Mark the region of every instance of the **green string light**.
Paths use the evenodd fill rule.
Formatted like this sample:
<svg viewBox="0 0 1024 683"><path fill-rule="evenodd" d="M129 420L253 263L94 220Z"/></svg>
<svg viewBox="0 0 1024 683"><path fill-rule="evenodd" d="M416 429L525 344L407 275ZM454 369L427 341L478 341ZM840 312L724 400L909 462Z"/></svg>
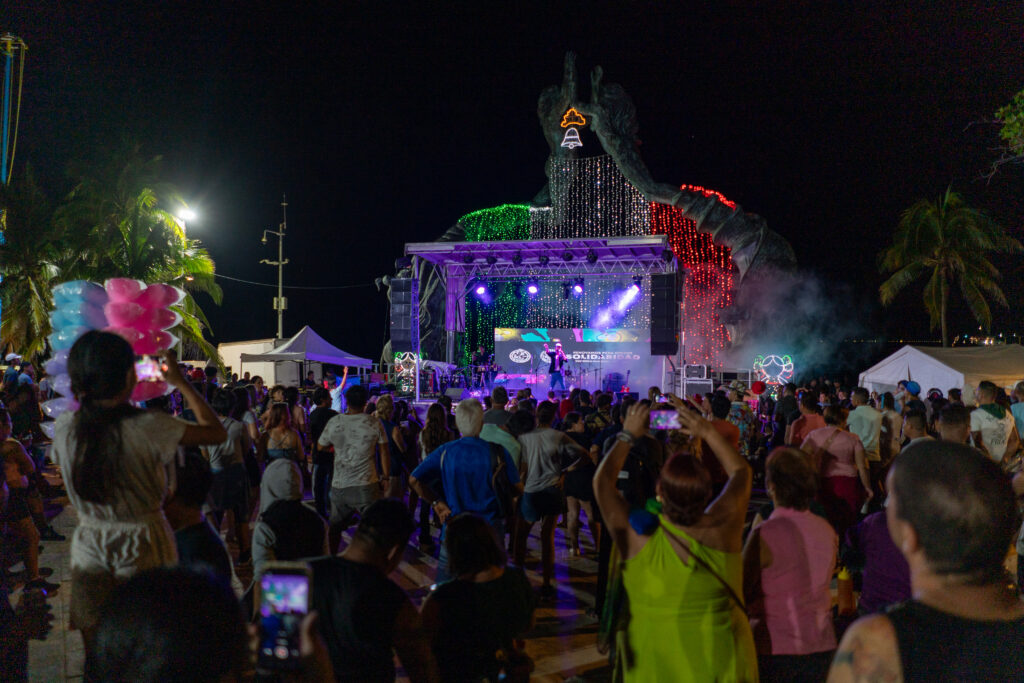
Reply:
<svg viewBox="0 0 1024 683"><path fill-rule="evenodd" d="M458 222L463 228L466 241L497 241L530 240L530 207L525 204L505 204L497 207L483 209L467 214L460 218Z"/></svg>

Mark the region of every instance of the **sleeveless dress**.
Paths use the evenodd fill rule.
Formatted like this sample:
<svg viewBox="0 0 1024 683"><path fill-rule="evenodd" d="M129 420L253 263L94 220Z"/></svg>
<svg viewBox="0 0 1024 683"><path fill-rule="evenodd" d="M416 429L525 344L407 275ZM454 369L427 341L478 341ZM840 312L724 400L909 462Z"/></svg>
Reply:
<svg viewBox="0 0 1024 683"><path fill-rule="evenodd" d="M758 680L757 660L751 628L743 609L736 604L720 581L691 556L685 564L677 554L674 542L665 536L667 530L684 541L694 555L705 561L738 595L742 595L742 559L740 553L730 553L706 547L659 515L660 525L639 554L623 563L623 582L629 598L630 620L625 633L620 633L618 656L626 682L690 681L697 682L754 682Z"/></svg>

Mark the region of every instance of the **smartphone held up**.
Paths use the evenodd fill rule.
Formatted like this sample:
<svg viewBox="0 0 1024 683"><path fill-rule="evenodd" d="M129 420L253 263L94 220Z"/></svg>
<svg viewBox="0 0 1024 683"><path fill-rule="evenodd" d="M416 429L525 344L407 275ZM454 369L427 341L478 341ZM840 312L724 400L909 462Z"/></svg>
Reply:
<svg viewBox="0 0 1024 683"><path fill-rule="evenodd" d="M682 425L679 420L679 416L678 411L674 409L668 410L654 410L650 412L650 429L666 430L680 429Z"/></svg>
<svg viewBox="0 0 1024 683"><path fill-rule="evenodd" d="M260 669L293 671L298 669L300 664L300 626L310 609L311 570L307 563L269 563L259 578L259 638L258 665Z"/></svg>

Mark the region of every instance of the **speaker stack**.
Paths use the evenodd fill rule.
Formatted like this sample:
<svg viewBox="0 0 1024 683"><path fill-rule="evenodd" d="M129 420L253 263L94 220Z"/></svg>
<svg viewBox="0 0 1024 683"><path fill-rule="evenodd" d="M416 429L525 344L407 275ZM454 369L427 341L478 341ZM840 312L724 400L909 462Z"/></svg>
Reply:
<svg viewBox="0 0 1024 683"><path fill-rule="evenodd" d="M651 274L651 327L650 350L652 355L659 356L675 355L679 351L680 318L680 287L677 273Z"/></svg>
<svg viewBox="0 0 1024 683"><path fill-rule="evenodd" d="M419 345L419 313L418 278L396 278L391 280L390 337L393 352L417 352Z"/></svg>

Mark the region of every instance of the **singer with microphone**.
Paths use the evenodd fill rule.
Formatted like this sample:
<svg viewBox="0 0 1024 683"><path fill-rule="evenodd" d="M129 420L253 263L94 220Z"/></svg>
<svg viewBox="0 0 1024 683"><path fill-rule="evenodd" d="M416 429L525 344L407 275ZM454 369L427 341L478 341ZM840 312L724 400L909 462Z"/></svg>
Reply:
<svg viewBox="0 0 1024 683"><path fill-rule="evenodd" d="M556 384L560 386L561 390L565 392L565 386L563 374L563 370L564 366L567 361L567 357L562 348L561 342L556 342L554 351L551 351L546 343L542 346L550 359L549 370L550 390L554 389Z"/></svg>

